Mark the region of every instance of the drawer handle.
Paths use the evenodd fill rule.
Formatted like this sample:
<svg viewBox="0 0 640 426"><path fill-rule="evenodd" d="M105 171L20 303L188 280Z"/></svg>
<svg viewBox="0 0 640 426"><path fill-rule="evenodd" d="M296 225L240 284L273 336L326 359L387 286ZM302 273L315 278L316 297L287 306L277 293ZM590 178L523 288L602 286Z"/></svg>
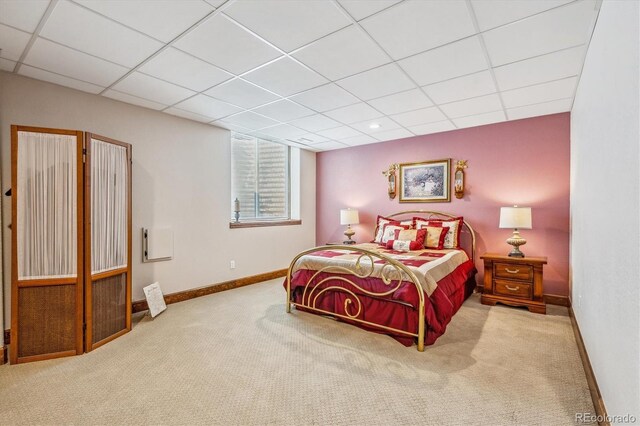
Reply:
<svg viewBox="0 0 640 426"><path fill-rule="evenodd" d="M505 271L512 274L516 274L519 273L520 270L518 269L512 270L508 268L505 268Z"/></svg>
<svg viewBox="0 0 640 426"><path fill-rule="evenodd" d="M513 287L508 286L510 285L505 285L506 288L511 291L517 291L519 290L519 286Z"/></svg>

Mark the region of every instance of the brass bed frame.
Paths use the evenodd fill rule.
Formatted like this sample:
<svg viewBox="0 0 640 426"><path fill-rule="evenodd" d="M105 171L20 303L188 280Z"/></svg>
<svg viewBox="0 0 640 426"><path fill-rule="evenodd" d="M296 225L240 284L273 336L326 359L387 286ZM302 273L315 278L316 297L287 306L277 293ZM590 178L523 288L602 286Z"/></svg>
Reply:
<svg viewBox="0 0 640 426"><path fill-rule="evenodd" d="M383 254L357 247L346 245L323 245L306 250L296 255L290 264L286 278L287 299L286 304L286 312L291 313L291 305L333 317L337 317L356 322L372 327L417 338L417 348L420 352L424 351L425 316L424 303L424 292L416 275L406 266L398 261ZM336 280L344 282L366 295L381 297L388 296L394 292L402 285L403 281L410 281L416 287L419 299L418 314L418 333L413 333L380 324L374 323L357 318L361 312L362 304L357 294L348 288L332 285L318 290L320 285L330 280ZM293 273L297 270L297 263L300 258L306 255L324 250L353 252L360 253L353 268L342 266L326 266L316 271L307 282L304 287L301 303L292 301L291 282ZM344 315L324 310L316 307L316 303L321 294L331 290L343 292L348 295L344 303ZM374 292L364 288L348 278L348 274L357 278L369 278L374 272L377 259L384 261L380 267L380 277L388 289L383 292ZM451 214L442 212L421 210L409 210L385 216L389 218L396 218L408 215L420 215L428 219L448 219L458 217ZM474 229L464 220L461 232L461 241L464 236L470 245L467 253L475 264L475 249L476 239ZM329 276L324 278L312 286L317 276L322 273L333 273L341 275ZM349 312L352 305L356 312ZM376 225L375 235L378 229Z"/></svg>

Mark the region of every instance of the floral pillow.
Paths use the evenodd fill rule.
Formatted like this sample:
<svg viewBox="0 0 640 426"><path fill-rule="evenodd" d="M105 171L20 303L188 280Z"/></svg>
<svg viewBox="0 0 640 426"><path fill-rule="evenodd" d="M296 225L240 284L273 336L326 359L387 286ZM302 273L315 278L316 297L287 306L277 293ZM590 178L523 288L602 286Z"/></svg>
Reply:
<svg viewBox="0 0 640 426"><path fill-rule="evenodd" d="M415 225L416 229L420 229L427 226L444 227L450 227L445 237L443 249L460 249L460 234L463 222L463 217L458 217L450 219L427 219L416 217L414 217Z"/></svg>
<svg viewBox="0 0 640 426"><path fill-rule="evenodd" d="M399 225L405 226L412 227L413 223L413 220L403 221L398 221L394 219L388 218L378 215L376 229L377 229L375 237L373 241L374 242L379 244L383 244L382 237L384 229L384 225L388 224Z"/></svg>
<svg viewBox="0 0 640 426"><path fill-rule="evenodd" d="M386 245L388 241L394 239L397 231L407 230L410 228L405 225L396 225L392 223L388 223L383 226L383 230L380 245Z"/></svg>

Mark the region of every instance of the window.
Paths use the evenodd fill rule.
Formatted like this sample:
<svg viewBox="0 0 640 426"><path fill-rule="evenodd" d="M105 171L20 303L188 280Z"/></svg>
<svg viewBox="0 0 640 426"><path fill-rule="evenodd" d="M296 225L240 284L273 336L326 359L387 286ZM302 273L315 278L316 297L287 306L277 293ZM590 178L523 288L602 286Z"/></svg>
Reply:
<svg viewBox="0 0 640 426"><path fill-rule="evenodd" d="M274 221L290 219L290 208L289 195L290 189L289 170L290 148L286 145L236 133L232 133L231 137L232 175L232 200L238 199L240 206L240 220L246 222ZM234 204L232 201L232 218L235 220L234 211Z"/></svg>

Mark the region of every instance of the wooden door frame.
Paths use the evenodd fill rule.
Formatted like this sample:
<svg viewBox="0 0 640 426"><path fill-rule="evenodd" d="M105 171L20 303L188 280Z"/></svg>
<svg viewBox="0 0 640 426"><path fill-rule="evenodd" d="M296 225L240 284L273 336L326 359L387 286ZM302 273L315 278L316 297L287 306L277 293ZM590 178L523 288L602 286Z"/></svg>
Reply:
<svg viewBox="0 0 640 426"><path fill-rule="evenodd" d="M84 140L85 164L84 195L85 202L84 217L85 276L84 291L84 319L85 323L84 346L85 351L88 352L130 331L132 327L131 317L132 313L132 255L131 251L132 247L132 145L127 143L85 131ZM96 274L92 278L91 252L91 143L92 139L121 146L127 149L127 217L128 223L127 230L128 234L127 241L127 267ZM100 279L118 275L126 272L126 304L125 329L93 344L92 295L92 283L94 279Z"/></svg>
<svg viewBox="0 0 640 426"><path fill-rule="evenodd" d="M27 126L11 125L11 181L12 195L11 270L11 330L10 363L13 364L55 358L80 354L83 352L83 293L84 251L82 250L84 241L82 221L84 211L83 170L83 132L76 130L55 129ZM19 192L17 167L18 161L18 135L19 131L76 136L76 161L77 185L76 189L77 211L77 271L75 281L64 283L65 279L26 280L31 282L24 285L19 283L18 269L17 236L18 225L17 212L17 201ZM18 292L20 287L51 285L56 285L56 281L63 281L60 285L68 285L76 281L75 350L69 350L53 353L22 357L18 357L19 336L18 325Z"/></svg>

